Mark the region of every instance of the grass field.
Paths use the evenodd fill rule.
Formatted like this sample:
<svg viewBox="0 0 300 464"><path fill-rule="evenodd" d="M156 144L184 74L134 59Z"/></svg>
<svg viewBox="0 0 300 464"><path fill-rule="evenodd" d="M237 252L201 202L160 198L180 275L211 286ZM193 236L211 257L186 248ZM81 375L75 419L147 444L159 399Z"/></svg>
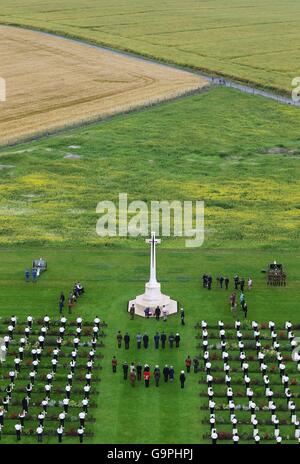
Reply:
<svg viewBox="0 0 300 464"><path fill-rule="evenodd" d="M252 275L254 282L253 292L246 295L249 306L249 320L256 319L262 323L273 319L279 324L290 318L294 323L299 322L299 311L295 308L300 289L298 268L299 252L276 252L276 258L285 264L288 272L288 287L268 288L261 270L274 258L274 251L255 251L207 250L201 249L196 252L179 249L159 251L158 258L159 271L158 276L162 283L162 289L180 302L186 309L186 326L182 329L178 316L171 317L166 323L138 318L130 322L126 310L127 300L143 290L143 286L148 277L148 253L144 250L107 250L103 248L57 249L12 247L8 250L2 249L0 253L0 309L2 317L7 317L14 313L21 318L31 313L36 317L48 314L53 319L58 318L57 299L61 290L68 291L74 281L80 278L88 290L74 311L73 318L78 314L82 314L85 320L92 320L93 316L100 315L109 326L105 329L104 347L100 351L104 357L101 363L98 403L98 408L92 411L96 421L93 440L98 443L196 443L203 442L202 434L207 433L209 426L201 423L208 413L199 408L208 401L198 395L204 388L197 383L204 376L191 373L187 378L185 391L179 388L178 374L188 353L192 356L198 353L195 324L205 318L210 324L216 324L220 318L229 324L234 321L229 308L227 293L214 288L211 293L201 288L201 276L203 272L211 272L213 276L221 272L232 277L236 271L245 276ZM111 372L111 356L116 354L119 362L148 362L153 367L157 363L162 367L164 363L172 363L175 368L175 384L161 385L157 390L152 383L148 391L142 384L133 389L129 383L122 380L121 366L115 376ZM49 268L37 284L25 284L23 276L24 267L30 264L32 257L42 255L47 257ZM182 338L181 348L172 352L168 349L155 351L152 338L156 330L169 332L179 330ZM118 329L129 332L133 340L129 351L117 350L115 336ZM148 351L137 352L134 338L138 330L149 332L151 346ZM36 438L24 438L22 442L36 442ZM65 437L65 442L77 442L76 438ZM14 437L7 439L3 435L2 443L14 441ZM57 442L54 437L49 442Z"/></svg>
<svg viewBox="0 0 300 464"><path fill-rule="evenodd" d="M96 234L96 204L102 200L117 200L120 192L127 192L129 200L143 199L147 201L159 199L178 200L205 200L205 247L254 248L260 247L289 248L299 243L299 166L300 142L299 133L300 113L297 109L227 89L216 88L208 92L133 114L118 117L101 124L12 148L0 151L0 210L2 223L0 245L39 243L64 246L94 245L137 246L140 240L100 239ZM184 242L179 239L167 239L163 246L181 246ZM81 156L80 160L63 158L70 153Z"/></svg>
<svg viewBox="0 0 300 464"><path fill-rule="evenodd" d="M300 50L297 44L299 40L299 21L300 9L298 0L234 0L230 2L223 0L169 0L162 2L158 0L131 0L130 2L101 0L72 0L67 2L39 0L1 0L1 22L25 25L70 35L168 61L236 78L240 80L290 93L292 79L299 75Z"/></svg>
<svg viewBox="0 0 300 464"><path fill-rule="evenodd" d="M190 92L208 84L206 80L194 74L115 54L111 52L79 44L72 41L32 31L0 26L0 49L1 77L6 79L7 94L5 103L0 104L0 141L1 145L32 137L37 134L53 132L58 129L109 116L116 113L125 112L141 106L145 106Z"/></svg>

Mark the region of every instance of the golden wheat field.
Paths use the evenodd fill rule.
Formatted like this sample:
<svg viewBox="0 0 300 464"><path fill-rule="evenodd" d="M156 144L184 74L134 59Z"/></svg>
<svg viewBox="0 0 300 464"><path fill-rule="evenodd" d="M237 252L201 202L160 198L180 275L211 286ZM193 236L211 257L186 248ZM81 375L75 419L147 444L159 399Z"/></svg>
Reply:
<svg viewBox="0 0 300 464"><path fill-rule="evenodd" d="M170 68L79 43L74 41L19 28L0 26L0 76L6 80L7 95L6 102L0 104L0 144L5 144L46 132L114 114L180 95L209 84L206 80L194 74Z"/></svg>

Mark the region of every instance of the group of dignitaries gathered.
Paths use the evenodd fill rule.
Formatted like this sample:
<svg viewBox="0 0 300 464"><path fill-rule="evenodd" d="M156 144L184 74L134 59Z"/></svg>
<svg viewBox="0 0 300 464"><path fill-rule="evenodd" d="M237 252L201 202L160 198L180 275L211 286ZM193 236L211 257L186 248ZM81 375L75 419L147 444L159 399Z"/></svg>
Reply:
<svg viewBox="0 0 300 464"><path fill-rule="evenodd" d="M162 333L156 332L153 338L154 346L156 350L160 348L165 349L167 343L170 348L174 347L179 348L181 338L179 333L175 333L171 332L168 336L164 331ZM142 334L139 331L135 337L136 341L136 345L138 349L144 348L148 349L150 343L150 339L147 333ZM122 334L119 330L116 337L117 339L117 345L119 349L122 347L122 343L124 342L124 348L129 350L130 346L131 338L127 331L124 336Z"/></svg>
<svg viewBox="0 0 300 464"><path fill-rule="evenodd" d="M12 400L15 382L22 370L22 365L24 358L24 352L26 347L29 343L34 347L31 351L32 358L27 385L25 391L25 395L21 402L21 411L18 416L19 420L15 425L15 431L18 442L21 440L22 432L25 425L26 418L30 415L30 404L34 387L35 381L39 379L39 366L45 349L47 334L49 331L51 323L49 316L45 315L43 323L36 341L32 340L33 319L32 315L27 317L27 324L24 331L24 335L19 340L18 356L14 359L14 369L9 372L10 383L5 390L5 396L2 401L0 409L0 433L5 426L5 416L9 409L9 406ZM37 416L38 425L37 423L36 433L38 442L43 442L45 421L47 420L48 409L51 404L51 392L56 390L53 385L56 375L60 370L60 356L62 352L62 347L66 331L67 319L63 316L60 320L57 339L51 354L51 366L50 370L46 375L46 382L44 386L44 397L40 404L41 409ZM65 393L63 399L59 403L62 408L61 412L57 415L58 425L56 432L59 444L63 440L65 424L67 420L69 412L69 405L72 395L72 390L77 364L78 351L81 345L82 326L83 320L79 316L76 320L76 332L72 341L73 345L70 357L69 368L66 378ZM85 421L88 411L91 387L97 344L100 328L100 320L97 316L94 320L92 339L87 343L90 348L86 364L85 381L82 391L81 409L78 415L79 426L77 433L81 444L83 441L85 426ZM8 335L4 337L5 349L7 351L14 336L14 331L17 323L17 319L14 315L8 328Z"/></svg>
<svg viewBox="0 0 300 464"><path fill-rule="evenodd" d="M282 441L282 438L279 426L280 422L276 413L277 407L275 402L270 380L264 352L261 343L259 326L256 321L252 321L253 336L255 340L256 355L264 387L264 393L267 400L267 407L271 416L271 422L274 427L274 439L279 445ZM251 413L251 423L253 427L253 439L256 444L260 444L261 438L259 430L259 421L256 415L257 406L254 400L255 395L251 387L251 379L249 371L249 364L244 349L244 344L240 321L235 321L236 335L238 341L240 365L246 395L248 399L248 409ZM296 406L293 400L293 394L290 388L290 379L286 372L286 366L281 353L274 322L270 320L269 325L273 348L276 355L277 363L283 389L282 398L286 398L287 408L290 414L290 422L295 428L295 438L300 444L300 436L299 421L296 414ZM232 440L237 445L240 439L238 429L238 420L236 416L236 406L234 400L234 394L231 383L231 369L229 361L230 357L227 349L226 334L223 321L219 321L219 332L225 381L227 388L226 393L230 415L230 419L232 426ZM202 321L201 325L202 329L202 338L204 369L206 373L207 392L209 401L211 436L212 443L216 445L218 438L215 410L216 405L214 398L214 378L212 372L212 366L208 349L209 345L207 325L206 321ZM289 341L291 346L291 350L295 349L296 343L295 336L292 330L292 325L289 320L285 325ZM300 370L300 356L298 362L298 370Z"/></svg>
<svg viewBox="0 0 300 464"><path fill-rule="evenodd" d="M150 386L151 372L150 367L147 363L143 366L140 362L136 364L132 362L130 365L126 361L122 364L123 376L124 380L127 380L129 378L131 384L134 388L136 381L141 381L143 376L145 384L146 389ZM165 383L173 382L175 377L175 371L173 366L171 364L170 366L166 364L161 371L159 365L155 365L153 372L153 376L156 387L159 387L161 377L163 378ZM188 355L185 361L185 365L187 373L191 373L192 362L193 362L190 356ZM186 378L185 371L181 370L179 377L180 385L183 390L185 384ZM115 374L117 371L118 362L115 356L113 356L112 361L112 370Z"/></svg>

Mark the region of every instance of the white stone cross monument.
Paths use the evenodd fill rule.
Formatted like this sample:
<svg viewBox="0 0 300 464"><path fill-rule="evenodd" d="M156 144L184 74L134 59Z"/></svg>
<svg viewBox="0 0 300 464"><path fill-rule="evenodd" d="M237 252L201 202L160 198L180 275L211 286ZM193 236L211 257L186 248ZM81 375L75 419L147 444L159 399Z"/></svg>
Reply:
<svg viewBox="0 0 300 464"><path fill-rule="evenodd" d="M156 245L161 243L161 240L157 239L154 232L151 233L151 238L146 240L146 244L147 243L151 245L150 257L150 277L149 281L145 285L145 293L137 296L135 300L129 301L128 307L128 311L130 311L131 306L134 305L136 314L145 317L145 309L149 308L151 313L154 315L154 311L157 306L159 306L161 310L161 317L163 314L163 310L166 310L167 315L173 314L177 312L177 302L170 299L170 297L161 293L161 286L156 277Z"/></svg>

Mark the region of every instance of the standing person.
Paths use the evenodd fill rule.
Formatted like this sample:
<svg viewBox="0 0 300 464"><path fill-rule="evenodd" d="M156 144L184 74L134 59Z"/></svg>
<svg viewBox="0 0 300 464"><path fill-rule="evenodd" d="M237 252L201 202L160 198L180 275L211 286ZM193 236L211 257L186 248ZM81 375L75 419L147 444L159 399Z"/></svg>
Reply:
<svg viewBox="0 0 300 464"><path fill-rule="evenodd" d="M35 284L36 283L37 277L37 270L38 269L34 268L32 270L32 280Z"/></svg>
<svg viewBox="0 0 300 464"><path fill-rule="evenodd" d="M174 380L174 367L172 366L170 366L169 371L169 378L170 382L173 382Z"/></svg>
<svg viewBox="0 0 300 464"><path fill-rule="evenodd" d="M83 443L84 429L83 427L79 427L77 430L78 438L79 436L79 442L82 444Z"/></svg>
<svg viewBox="0 0 300 464"><path fill-rule="evenodd" d="M27 283L30 282L30 273L29 269L26 269L25 272L25 280Z"/></svg>
<svg viewBox="0 0 300 464"><path fill-rule="evenodd" d="M64 307L65 300L65 297L63 292L62 291L59 299L59 312L61 315Z"/></svg>
<svg viewBox="0 0 300 464"><path fill-rule="evenodd" d="M187 369L187 373L191 373L190 372L192 361L190 357L190 355L188 355L185 361L186 369Z"/></svg>
<svg viewBox="0 0 300 464"><path fill-rule="evenodd" d="M17 439L17 441L20 441L21 440L21 436L22 428L21 424L17 423L15 426L15 430Z"/></svg>
<svg viewBox="0 0 300 464"><path fill-rule="evenodd" d="M154 370L154 374L155 384L157 388L159 386L160 374L160 370L158 365L156 365Z"/></svg>
<svg viewBox="0 0 300 464"><path fill-rule="evenodd" d="M73 300L73 295L74 294L70 293L68 299L68 313L71 314L72 314Z"/></svg>
<svg viewBox="0 0 300 464"><path fill-rule="evenodd" d="M178 348L180 343L180 337L179 333L176 333L175 338L175 344L176 348Z"/></svg>
<svg viewBox="0 0 300 464"><path fill-rule="evenodd" d="M244 303L242 307L242 309L244 313L245 319L247 319L248 307L248 306L245 300Z"/></svg>
<svg viewBox="0 0 300 464"><path fill-rule="evenodd" d="M160 336L158 332L156 332L156 334L154 336L154 341L155 349L158 349L159 348L159 344Z"/></svg>
<svg viewBox="0 0 300 464"><path fill-rule="evenodd" d="M212 286L212 277L210 274L207 278L207 286L208 290L211 290Z"/></svg>
<svg viewBox="0 0 300 464"><path fill-rule="evenodd" d="M130 337L127 331L125 335L124 334L124 339L125 349L129 349L130 339Z"/></svg>
<svg viewBox="0 0 300 464"><path fill-rule="evenodd" d="M37 441L40 443L44 442L43 441L43 426L39 425L38 426L36 429L37 437Z"/></svg>
<svg viewBox="0 0 300 464"><path fill-rule="evenodd" d="M185 313L183 308L182 307L180 311L181 325L185 326L183 325L185 325Z"/></svg>
<svg viewBox="0 0 300 464"><path fill-rule="evenodd" d="M231 310L234 311L236 304L236 294L234 293L233 292L230 296L229 301L230 299Z"/></svg>
<svg viewBox="0 0 300 464"><path fill-rule="evenodd" d="M128 369L129 367L127 362L124 362L122 367L123 369L123 376L124 380L127 380L128 374Z"/></svg>
<svg viewBox="0 0 300 464"><path fill-rule="evenodd" d="M157 321L159 321L161 313L161 310L159 306L157 306L155 310L155 316Z"/></svg>
<svg viewBox="0 0 300 464"><path fill-rule="evenodd" d="M118 365L117 361L116 356L113 356L112 361L112 372L115 373L117 372L117 363Z"/></svg>
<svg viewBox="0 0 300 464"><path fill-rule="evenodd" d="M130 314L131 320L134 320L135 312L135 306L133 303L130 308L130 312L129 310Z"/></svg>
<svg viewBox="0 0 300 464"><path fill-rule="evenodd" d="M238 290L239 281L239 277L240 276L236 275L234 277L234 284L235 290Z"/></svg>
<svg viewBox="0 0 300 464"><path fill-rule="evenodd" d="M143 364L139 363L137 365L137 380L140 381L141 381L142 375L142 365Z"/></svg>
<svg viewBox="0 0 300 464"><path fill-rule="evenodd" d="M64 428L60 425L57 429L57 435L59 444L60 443L62 443L63 429Z"/></svg>
<svg viewBox="0 0 300 464"><path fill-rule="evenodd" d="M162 349L165 349L166 341L167 337L164 331L161 333L161 337L160 335Z"/></svg>
<svg viewBox="0 0 300 464"><path fill-rule="evenodd" d="M165 383L167 383L169 379L169 373L170 371L168 365L165 365L165 366L163 370L163 374Z"/></svg>
<svg viewBox="0 0 300 464"><path fill-rule="evenodd" d="M241 309L243 309L243 306L245 302L245 297L243 292L241 292L240 297L240 301Z"/></svg>
<svg viewBox="0 0 300 464"><path fill-rule="evenodd" d="M253 281L252 278L249 277L247 283L249 292L251 290L253 285Z"/></svg>
<svg viewBox="0 0 300 464"><path fill-rule="evenodd" d="M173 346L175 338L173 333L171 333L168 338L169 338L169 344L170 348L173 348Z"/></svg>
<svg viewBox="0 0 300 464"><path fill-rule="evenodd" d="M180 375L180 379L181 389L185 388L184 387L185 382L186 378L184 371L182 370Z"/></svg>
<svg viewBox="0 0 300 464"><path fill-rule="evenodd" d="M139 349L141 348L142 338L143 338L140 332L139 331L136 337L137 343L137 348Z"/></svg>
<svg viewBox="0 0 300 464"><path fill-rule="evenodd" d="M149 341L149 337L146 332L143 337L143 344L145 349L149 348L148 347Z"/></svg>
<svg viewBox="0 0 300 464"><path fill-rule="evenodd" d="M242 293L244 292L245 280L243 277L240 281L240 289Z"/></svg>
<svg viewBox="0 0 300 464"><path fill-rule="evenodd" d="M219 283L220 281L220 288L222 289L223 288L224 278L223 276L220 276Z"/></svg>
<svg viewBox="0 0 300 464"><path fill-rule="evenodd" d="M135 369L131 369L130 374L130 382L133 388L135 386L136 376L136 374Z"/></svg>
<svg viewBox="0 0 300 464"><path fill-rule="evenodd" d="M145 369L144 374L145 387L148 388L150 384L150 371L146 370Z"/></svg>
<svg viewBox="0 0 300 464"><path fill-rule="evenodd" d="M165 306L166 305L163 305L162 312L163 317L163 321L165 322L167 321L168 311Z"/></svg>
<svg viewBox="0 0 300 464"><path fill-rule="evenodd" d="M229 283L229 279L227 276L225 279L225 289L228 290Z"/></svg>
<svg viewBox="0 0 300 464"><path fill-rule="evenodd" d="M117 335L116 339L117 337L117 342L118 348L121 348L122 341L123 337L121 333L121 331L118 331Z"/></svg>

